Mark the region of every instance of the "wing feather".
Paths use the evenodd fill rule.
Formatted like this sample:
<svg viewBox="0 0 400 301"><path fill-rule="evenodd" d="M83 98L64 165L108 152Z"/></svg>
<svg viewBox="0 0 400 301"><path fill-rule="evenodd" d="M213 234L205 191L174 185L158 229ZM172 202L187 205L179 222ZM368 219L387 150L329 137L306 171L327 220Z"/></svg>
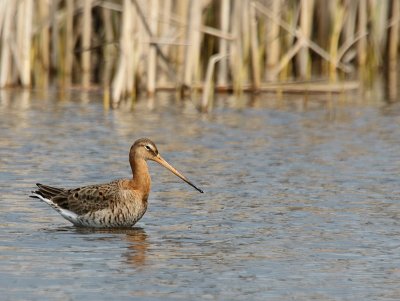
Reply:
<svg viewBox="0 0 400 301"><path fill-rule="evenodd" d="M104 209L110 207L110 203L114 203L119 191L118 180L110 183L97 185L93 185L72 189L67 189L57 188L45 185L38 184L39 190L35 191L35 192L49 199L61 208L66 209L78 215L82 215L90 212Z"/></svg>

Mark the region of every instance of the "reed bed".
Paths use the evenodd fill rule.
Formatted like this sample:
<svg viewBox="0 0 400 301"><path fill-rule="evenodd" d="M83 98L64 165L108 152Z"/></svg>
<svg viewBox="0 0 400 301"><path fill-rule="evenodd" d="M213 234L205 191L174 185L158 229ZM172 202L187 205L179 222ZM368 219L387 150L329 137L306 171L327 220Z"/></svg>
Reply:
<svg viewBox="0 0 400 301"><path fill-rule="evenodd" d="M175 89L185 96L197 90L203 91L200 105L205 108L209 107L213 91L253 92L291 89L300 90L305 85L307 91L317 90L332 91L351 89L360 86L348 81L368 77L378 70L387 70L396 75L399 54L400 16L400 0L176 0L129 0L111 1L83 0L1 0L0 5L0 88L15 86L45 88L52 83L60 87L79 86L86 89L101 87L112 106L117 106L122 99L134 99L137 94L142 92L151 95L162 89ZM301 83L294 89L293 83Z"/></svg>

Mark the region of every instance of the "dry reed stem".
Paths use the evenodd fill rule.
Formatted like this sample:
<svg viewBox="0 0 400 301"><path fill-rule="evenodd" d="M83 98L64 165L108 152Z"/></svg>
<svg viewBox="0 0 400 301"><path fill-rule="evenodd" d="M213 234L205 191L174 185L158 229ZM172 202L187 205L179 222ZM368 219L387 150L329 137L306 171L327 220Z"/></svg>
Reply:
<svg viewBox="0 0 400 301"><path fill-rule="evenodd" d="M136 12L141 21L142 28L143 28L148 36L150 42L151 41L153 40L154 35L148 23L142 8L141 7L138 2L138 0L134 0L136 1L133 1L134 7L136 8ZM169 66L169 61L167 57L157 43L152 43L152 47L154 47L162 63L168 67L166 69L170 77L175 79L176 75L168 68ZM143 31L139 31L142 35L143 35Z"/></svg>
<svg viewBox="0 0 400 301"><path fill-rule="evenodd" d="M253 83L255 91L256 91L260 88L261 80L260 59L259 48L259 44L257 34L258 30L257 29L257 24L256 11L254 5L250 5L250 20L251 24L250 25L251 47L251 53L252 71Z"/></svg>
<svg viewBox="0 0 400 301"><path fill-rule="evenodd" d="M371 31L372 33L371 38L373 42L374 50L375 53L374 56L378 61L378 64L381 64L383 60L382 56L387 46L387 38L388 30L387 30L389 15L389 0L370 0L370 6L374 8L372 12L371 19Z"/></svg>
<svg viewBox="0 0 400 301"><path fill-rule="evenodd" d="M132 62L133 48L131 39L132 31L132 16L133 6L130 0L123 0L123 8L121 25L120 46L120 52L117 69L113 79L112 86L112 107L116 107L122 98L123 93L127 91L127 87L134 86L127 83L128 80L133 81L133 78L127 78L126 74L129 74L130 62Z"/></svg>
<svg viewBox="0 0 400 301"><path fill-rule="evenodd" d="M0 86L1 88L5 87L10 84L11 77L12 59L11 53L12 33L12 24L13 18L16 8L16 2L12 1L12 2L8 4L4 2L3 10L4 8L4 16L2 24L1 44L2 44L0 72Z"/></svg>
<svg viewBox="0 0 400 301"><path fill-rule="evenodd" d="M106 91L112 81L112 98L113 104L130 95L134 98L136 88L144 88L153 94L158 89L176 87L182 83L195 89L205 87L209 79L210 60L216 52L220 55L229 55L229 59L219 62L217 76L211 76L223 90L232 87L236 94L252 85L253 91L264 86L263 80L275 81L279 78L299 78L323 74L335 78L338 71L343 71L344 78L355 69L355 60L360 69L365 66L366 74L373 74L373 68L388 63L391 68L397 64L399 48L399 0L308 0L294 1L272 0L210 0L204 1L190 0L130 0L122 3L96 0L73 1L45 0L1 0L0 5L0 87L11 85L47 85L50 70L54 70L64 84L69 85L73 80L81 82L84 87L90 85L90 76L96 69L103 72L95 79L102 82ZM121 27L115 21L130 15L130 21L121 21ZM203 16L207 24L202 24L203 9L208 13ZM80 50L74 55L75 45L79 45ZM207 72L203 84L201 80L203 72ZM91 23L91 17L96 23L96 30ZM318 31L311 35L311 27ZM213 8L220 8L216 15Z"/></svg>
<svg viewBox="0 0 400 301"><path fill-rule="evenodd" d="M22 19L21 35L22 39L19 46L20 48L21 67L21 71L20 78L22 86L26 87L30 87L31 79L30 81L31 75L31 62L30 58L31 44L32 40L31 37L33 6L33 0L25 0L19 5L22 5L21 11Z"/></svg>
<svg viewBox="0 0 400 301"><path fill-rule="evenodd" d="M210 100L210 96L212 84L212 78L214 71L216 63L221 60L227 56L226 54L216 54L212 56L211 56L208 62L205 81L204 86L202 97L201 106L203 111L206 111L209 106Z"/></svg>
<svg viewBox="0 0 400 301"><path fill-rule="evenodd" d="M298 52L303 47L304 40L299 40L295 41L297 42L291 47L291 49L286 52L282 57L279 63L274 69L270 71L271 75L271 77L276 78L281 71L288 65L290 61Z"/></svg>
<svg viewBox="0 0 400 301"><path fill-rule="evenodd" d="M303 44L304 43L322 58L331 63L336 64L336 68L337 68L346 73L350 72L351 70L349 67L339 62L334 62L327 52L314 42L305 37L302 32L297 29L292 29L289 24L280 19L276 19L275 16L270 13L264 6L259 3L255 3L256 8L261 12L278 24L286 31L297 38L303 40Z"/></svg>
<svg viewBox="0 0 400 301"><path fill-rule="evenodd" d="M115 48L112 44L114 40L114 36L111 21L112 14L111 10L106 8L102 8L101 13L102 11L102 17L104 24L105 42L104 51L105 55L104 62L104 67L102 81L105 90L107 90L108 98L110 98L109 84L111 79L111 74L112 66L114 62L113 58L115 57Z"/></svg>
<svg viewBox="0 0 400 301"><path fill-rule="evenodd" d="M358 31L362 37L359 40L357 44L357 57L358 65L360 66L364 66L366 62L367 54L367 2L363 0L359 0L358 3Z"/></svg>
<svg viewBox="0 0 400 301"><path fill-rule="evenodd" d="M267 34L265 42L266 56L266 61L265 72L267 81L275 81L277 78L277 73L273 71L279 63L280 50L279 29L279 25L275 22L271 21L271 19L267 17ZM278 19L281 13L282 5L282 0L272 0L271 6L272 4L271 12L274 17Z"/></svg>
<svg viewBox="0 0 400 301"><path fill-rule="evenodd" d="M39 62L41 67L42 75L42 86L45 87L47 86L50 64L50 48L49 50L50 42L49 44L50 38L50 33L48 24L49 14L49 6L45 0L40 0L38 10L39 18L39 23L37 24L40 28L39 39L39 47L37 57L39 58Z"/></svg>
<svg viewBox="0 0 400 301"><path fill-rule="evenodd" d="M400 1L393 0L392 5L391 13L389 25L390 25L388 52L388 72L387 76L388 82L388 98L393 101L398 101L398 52L399 46L400 24Z"/></svg>
<svg viewBox="0 0 400 301"><path fill-rule="evenodd" d="M57 11L59 3L59 0L54 0L50 2L50 18L51 36L50 47L51 51L50 58L50 63L53 68L57 68L58 66L59 48L59 27L57 19Z"/></svg>
<svg viewBox="0 0 400 301"><path fill-rule="evenodd" d="M333 19L332 17L333 23L331 36L330 43L330 56L335 62L335 64L330 63L329 74L329 79L334 82L337 80L337 71L336 67L338 60L339 62L338 54L339 42L341 30L342 29L345 12L344 7L338 2L340 1L335 0L334 2Z"/></svg>
<svg viewBox="0 0 400 301"><path fill-rule="evenodd" d="M231 49L230 54L229 64L231 65L230 69L232 70L231 77L232 75L232 81L233 89L235 94L240 94L242 90L243 81L244 65L243 60L244 62L242 46L243 42L241 38L241 30L240 30L242 19L241 17L242 13L242 9L243 1L235 1L232 15L234 20L238 20L232 23L232 35L234 36L234 40L229 48Z"/></svg>
<svg viewBox="0 0 400 301"><path fill-rule="evenodd" d="M65 29L65 58L64 79L64 83L68 86L72 83L72 76L73 54L73 31L74 9L74 1L68 0L66 3L66 14L65 18L66 22Z"/></svg>
<svg viewBox="0 0 400 301"><path fill-rule="evenodd" d="M297 29L301 36L301 38L307 41L311 41L311 33L312 19L314 0L301 0L300 11L300 24L298 29ZM303 43L304 47L301 48L296 56L296 61L299 74L299 78L305 79L310 77L309 58L309 51L306 43Z"/></svg>
<svg viewBox="0 0 400 301"><path fill-rule="evenodd" d="M230 3L230 0L221 0L220 22L221 32L225 35L227 35L229 30ZM228 82L228 65L226 60L222 60L219 65L218 72L218 78L217 78L219 86L226 86ZM225 39L220 39L219 44L219 53L224 56L226 56L228 51L228 41Z"/></svg>
<svg viewBox="0 0 400 301"><path fill-rule="evenodd" d="M177 66L177 72L182 75L184 72L184 65L185 55L187 47L179 47L175 53L172 53L172 61L175 61ZM176 18L179 22L184 23L186 22L186 13L188 10L189 1L185 0L176 0L175 7L177 17ZM182 45L187 43L186 39L187 35L188 26L177 26L177 30L178 42L182 44ZM179 81L183 82L183 76Z"/></svg>
<svg viewBox="0 0 400 301"><path fill-rule="evenodd" d="M170 18L171 20L172 6L172 0L163 0L161 3L161 10L159 14L160 18L158 28L160 39L153 38L151 42L153 43L157 43L162 50L169 59L170 57L171 46L176 46L178 36L174 36L175 33L173 28L171 28L171 23ZM168 81L168 77L169 77L167 72L158 72L158 82L160 86L165 85Z"/></svg>
<svg viewBox="0 0 400 301"><path fill-rule="evenodd" d="M186 47L183 80L183 84L188 87L190 87L194 78L197 74L198 70L200 54L200 41L201 39L200 32L196 29L201 27L201 14L202 12L201 1L191 0L189 5L187 38L190 46Z"/></svg>
<svg viewBox="0 0 400 301"><path fill-rule="evenodd" d="M82 45L83 50L81 54L82 58L82 85L84 88L88 88L90 84L91 58L91 54L89 50L91 43L91 32L92 32L91 28L92 16L91 12L92 8L92 0L84 0L83 15L83 22Z"/></svg>
<svg viewBox="0 0 400 301"><path fill-rule="evenodd" d="M152 96L155 92L156 86L156 82L157 52L155 44L151 44L148 55L147 82L147 93ZM151 0L150 5L153 8L150 10L149 21L149 38L151 38L157 34L158 16L158 10L159 4L158 0Z"/></svg>
<svg viewBox="0 0 400 301"><path fill-rule="evenodd" d="M389 63L389 67L392 69L396 70L397 66L399 44L400 26L400 2L399 0L395 0L392 2L392 6L391 13L392 11L391 18L389 24L391 24L390 29L390 34L388 50Z"/></svg>
<svg viewBox="0 0 400 301"><path fill-rule="evenodd" d="M345 8L346 13L346 17L344 21L343 30L343 38L344 42L338 51L338 60L343 61L341 62L347 63L353 60L357 55L356 47L353 47L353 44L356 44L358 40L363 36L356 31L357 25L357 8L358 4L357 1L351 0L346 0L343 5Z"/></svg>

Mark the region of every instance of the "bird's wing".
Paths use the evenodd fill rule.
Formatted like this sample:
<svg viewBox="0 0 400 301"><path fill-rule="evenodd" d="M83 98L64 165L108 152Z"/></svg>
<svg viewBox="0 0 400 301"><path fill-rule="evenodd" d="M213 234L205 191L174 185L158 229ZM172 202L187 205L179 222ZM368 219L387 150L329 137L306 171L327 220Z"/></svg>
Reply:
<svg viewBox="0 0 400 301"><path fill-rule="evenodd" d="M66 209L78 215L85 214L94 211L105 209L118 198L119 192L118 194L119 188L118 181L114 181L110 183L95 185L91 185L73 189L62 189L40 184L38 184L39 190L35 192L49 199L61 208Z"/></svg>

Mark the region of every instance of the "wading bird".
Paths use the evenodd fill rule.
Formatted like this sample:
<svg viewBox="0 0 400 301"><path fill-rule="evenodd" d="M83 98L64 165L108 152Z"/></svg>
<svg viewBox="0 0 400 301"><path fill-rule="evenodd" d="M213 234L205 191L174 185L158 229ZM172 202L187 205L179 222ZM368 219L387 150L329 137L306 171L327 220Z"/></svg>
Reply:
<svg viewBox="0 0 400 301"><path fill-rule="evenodd" d="M148 169L147 160L155 161L169 170L177 176L203 194L203 191L197 187L161 157L155 144L149 139L145 138L141 138L134 142L130 149L129 160L132 172L132 179L119 179L106 184L91 185L73 189L58 188L36 183L39 189L32 192L31 197L38 198L48 204L65 218L76 226L102 228L125 227L131 227L146 213L151 184L151 179Z"/></svg>

